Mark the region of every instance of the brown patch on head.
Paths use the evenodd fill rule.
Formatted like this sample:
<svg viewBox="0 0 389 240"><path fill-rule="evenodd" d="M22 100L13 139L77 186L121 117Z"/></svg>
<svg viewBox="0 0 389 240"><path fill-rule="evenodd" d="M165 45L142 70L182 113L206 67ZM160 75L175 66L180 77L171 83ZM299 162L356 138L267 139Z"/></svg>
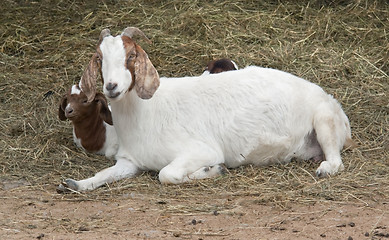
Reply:
<svg viewBox="0 0 389 240"><path fill-rule="evenodd" d="M126 53L126 60L125 65L130 72L133 80L129 89L130 90L135 87L135 89L139 97L143 99L147 99L151 98L159 86L159 76L157 71L142 48L133 41L130 37L126 36L122 36L124 46Z"/></svg>
<svg viewBox="0 0 389 240"><path fill-rule="evenodd" d="M135 85L135 63L134 59L136 58L136 45L134 41L129 37L125 36L122 36L122 39L124 47L126 53L125 58L125 67L129 70L131 74L132 82L128 90L129 91L131 91Z"/></svg>
<svg viewBox="0 0 389 240"><path fill-rule="evenodd" d="M226 71L235 70L237 70L235 66L230 59L220 59L218 60L210 61L207 66L206 70L210 72L211 74L218 73Z"/></svg>

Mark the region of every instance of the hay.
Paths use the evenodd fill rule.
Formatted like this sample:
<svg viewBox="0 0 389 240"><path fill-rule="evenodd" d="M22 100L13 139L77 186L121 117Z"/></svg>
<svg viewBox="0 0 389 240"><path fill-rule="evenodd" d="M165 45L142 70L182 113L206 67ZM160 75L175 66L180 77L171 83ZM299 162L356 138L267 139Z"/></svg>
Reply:
<svg viewBox="0 0 389 240"><path fill-rule="evenodd" d="M29 2L6 0L0 16L0 140L2 147L0 151L0 167L2 178L11 179L25 179L33 186L53 193L53 197L70 200L106 199L120 196L127 197L134 193L141 193L149 196L151 201L172 201L177 198L189 203L184 206L166 206L165 212L184 213L190 211L207 211L215 208L211 201L199 203L193 200L199 195L204 199L220 199L251 196L255 204L272 203L285 208L291 202L313 203L319 201L355 202L365 203L379 199L389 200L389 142L388 138L389 80L389 35L389 5L384 1L342 1L337 4L330 1L302 1L298 3L283 1L270 3L265 1L130 1L106 1L98 2L86 0L76 4L72 1L43 1ZM346 170L332 178L319 180L312 176L318 165L312 163L300 162L263 168L243 167L232 170L227 176L176 186L161 186L154 175L146 173L137 178L118 182L89 193L60 196L55 194L55 186L63 179L70 177L77 179L88 177L105 167L112 165L114 161L90 154L83 153L72 144L71 124L57 120L57 108L60 97L71 84L77 82L94 49L100 30L109 26L113 34L119 32L127 26L136 26L143 30L153 43L139 41L162 76L180 76L201 74L207 60L223 57L233 58L240 67L253 64L281 69L295 74L319 84L340 101L350 119L354 138L360 147L342 154ZM234 209L234 201L221 203L225 209Z"/></svg>

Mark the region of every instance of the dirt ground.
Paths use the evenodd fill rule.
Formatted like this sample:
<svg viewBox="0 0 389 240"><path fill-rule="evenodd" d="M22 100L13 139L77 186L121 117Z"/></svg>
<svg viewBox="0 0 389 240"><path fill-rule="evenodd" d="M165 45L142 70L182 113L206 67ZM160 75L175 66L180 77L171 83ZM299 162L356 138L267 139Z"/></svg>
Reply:
<svg viewBox="0 0 389 240"><path fill-rule="evenodd" d="M49 185L40 188L28 186L28 182L18 181L3 181L0 193L1 202L0 209L0 236L4 239L274 239L389 239L389 202L375 199L368 202L344 202L324 201L313 203L292 203L281 206L257 203L255 197L250 196L246 197L223 196L204 201L200 192L188 199L181 198L165 200L156 198L152 195L133 192L113 196L103 199L77 199L71 198L67 199L61 194L55 194L55 186ZM199 205L199 211L182 211L176 214L171 208L184 207L192 204ZM201 206L212 206L201 209Z"/></svg>

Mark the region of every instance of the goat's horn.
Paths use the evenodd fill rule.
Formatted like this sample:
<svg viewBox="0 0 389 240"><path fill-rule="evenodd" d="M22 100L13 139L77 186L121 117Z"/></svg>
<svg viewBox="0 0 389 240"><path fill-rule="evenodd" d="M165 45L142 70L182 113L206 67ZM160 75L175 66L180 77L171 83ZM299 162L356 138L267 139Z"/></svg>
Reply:
<svg viewBox="0 0 389 240"><path fill-rule="evenodd" d="M100 43L105 37L110 35L110 30L108 29L103 29L100 34L99 41Z"/></svg>
<svg viewBox="0 0 389 240"><path fill-rule="evenodd" d="M129 27L125 28L122 34L122 35L127 36L131 38L132 38L137 35L141 37L148 42L151 43L151 42L141 30L135 27Z"/></svg>

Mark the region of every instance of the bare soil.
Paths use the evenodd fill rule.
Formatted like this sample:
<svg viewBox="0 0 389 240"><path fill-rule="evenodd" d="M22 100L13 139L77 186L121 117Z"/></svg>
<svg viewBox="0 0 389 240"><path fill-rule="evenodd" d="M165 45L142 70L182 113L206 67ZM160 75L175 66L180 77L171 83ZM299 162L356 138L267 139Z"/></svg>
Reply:
<svg viewBox="0 0 389 240"><path fill-rule="evenodd" d="M194 193L191 199L178 198L174 200L157 199L154 195L132 192L101 199L91 199L87 198L79 199L55 193L55 186L45 186L39 189L35 187L25 186L28 182L18 181L14 182L2 181L3 188L0 192L1 203L0 210L0 236L4 239L274 239L389 239L389 220L388 203L381 199L364 202L359 201L348 202L325 201L310 203L293 202L283 206L275 204L260 204L253 196L227 196L204 201L201 192ZM184 208L192 205L197 205L197 211L171 211L177 208ZM202 209L201 206L209 206Z"/></svg>

